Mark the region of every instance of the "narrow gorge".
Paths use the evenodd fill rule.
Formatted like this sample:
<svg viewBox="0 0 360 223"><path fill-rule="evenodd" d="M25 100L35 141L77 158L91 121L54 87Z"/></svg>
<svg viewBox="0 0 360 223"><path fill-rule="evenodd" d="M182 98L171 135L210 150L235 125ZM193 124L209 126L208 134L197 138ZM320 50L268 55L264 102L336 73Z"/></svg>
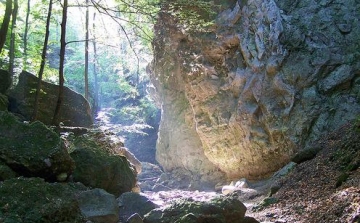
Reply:
<svg viewBox="0 0 360 223"><path fill-rule="evenodd" d="M360 0L114 0L88 1L2 0L0 4L0 166L0 223L320 223L337 222L360 223Z"/></svg>

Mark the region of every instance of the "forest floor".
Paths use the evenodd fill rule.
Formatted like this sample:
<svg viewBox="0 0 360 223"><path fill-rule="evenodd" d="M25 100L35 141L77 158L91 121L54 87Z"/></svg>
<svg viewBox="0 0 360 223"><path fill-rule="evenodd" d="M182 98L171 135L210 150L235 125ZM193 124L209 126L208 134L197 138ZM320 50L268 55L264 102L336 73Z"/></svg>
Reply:
<svg viewBox="0 0 360 223"><path fill-rule="evenodd" d="M317 155L314 159L298 164L292 172L283 180L281 189L273 196L273 204L258 209L254 208L250 209L247 214L252 216L261 222L276 222L280 223L285 222L298 223L302 222L315 223L330 223L334 222L347 223L360 223L360 171L359 167L360 161L360 129L359 122L353 126L347 125L318 141L316 146L321 146L322 150Z"/></svg>
<svg viewBox="0 0 360 223"><path fill-rule="evenodd" d="M248 208L246 215L251 216L263 223L330 223L334 222L345 223L360 223L360 125L358 123L352 126L350 124L343 127L318 141L315 146L320 146L321 150L314 158L296 165L290 174L281 180L282 187L273 195L269 198L269 184L267 180L249 184L250 188L242 188L237 191L240 199ZM207 200L219 194L214 192L186 191L170 190L172 191L148 192L144 193L154 202L162 206L177 198L186 197L191 197L196 200Z"/></svg>

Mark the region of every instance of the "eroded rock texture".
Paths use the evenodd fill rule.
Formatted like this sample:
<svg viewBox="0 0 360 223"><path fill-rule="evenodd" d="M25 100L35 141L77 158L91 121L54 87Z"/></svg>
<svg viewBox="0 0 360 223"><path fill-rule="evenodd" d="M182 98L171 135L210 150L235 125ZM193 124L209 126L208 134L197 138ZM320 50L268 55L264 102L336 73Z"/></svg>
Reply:
<svg viewBox="0 0 360 223"><path fill-rule="evenodd" d="M360 2L355 0L306 0L302 1L284 0L249 0L238 1L230 8L219 13L216 28L207 32L189 33L179 26L171 15L161 12L156 27L156 36L154 41L155 57L151 67L151 74L162 109L162 118L157 148L157 159L167 172L179 168L201 175L202 179L211 180L218 178L222 172L229 178L245 177L250 178L258 178L276 170L288 162L293 153L305 147L322 134L333 130L359 115L360 111Z"/></svg>

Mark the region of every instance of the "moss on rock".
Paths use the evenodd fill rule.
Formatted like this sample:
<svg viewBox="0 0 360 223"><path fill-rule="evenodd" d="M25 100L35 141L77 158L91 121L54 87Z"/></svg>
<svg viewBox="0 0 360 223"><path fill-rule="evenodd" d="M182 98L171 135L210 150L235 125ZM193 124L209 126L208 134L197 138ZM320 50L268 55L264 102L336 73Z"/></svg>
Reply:
<svg viewBox="0 0 360 223"><path fill-rule="evenodd" d="M57 176L61 174L65 174L70 175L74 168L74 163L61 141L59 136L40 122L35 122L30 124L19 122L14 115L7 112L0 112L0 159L9 167L20 175L28 177L41 177L50 180L56 180Z"/></svg>
<svg viewBox="0 0 360 223"><path fill-rule="evenodd" d="M221 196L206 202L195 201L191 199L180 199L174 202L170 205L162 208L155 209L150 212L146 215L145 214L144 223L188 223L192 222L201 223L211 222L218 223L225 223L236 222L240 223L244 222L246 208L242 202L240 202L236 196Z"/></svg>
<svg viewBox="0 0 360 223"><path fill-rule="evenodd" d="M7 97L4 95L0 93L0 111L4 111L8 110L8 106L9 102Z"/></svg>
<svg viewBox="0 0 360 223"><path fill-rule="evenodd" d="M70 154L76 163L76 168L73 174L73 179L84 184L84 185L95 188L101 188L112 194L118 196L123 193L131 191L136 183L136 173L126 158L127 157L112 154L109 149L101 142L99 143L95 137L90 135L82 135L74 139L72 147L75 149Z"/></svg>
<svg viewBox="0 0 360 223"><path fill-rule="evenodd" d="M13 179L7 180L0 184L0 222L12 223L29 222L35 223L39 222L43 223L60 222L75 223L86 222L82 216L76 200L76 194L86 189L85 187L79 184L48 183L39 178L15 178Z"/></svg>

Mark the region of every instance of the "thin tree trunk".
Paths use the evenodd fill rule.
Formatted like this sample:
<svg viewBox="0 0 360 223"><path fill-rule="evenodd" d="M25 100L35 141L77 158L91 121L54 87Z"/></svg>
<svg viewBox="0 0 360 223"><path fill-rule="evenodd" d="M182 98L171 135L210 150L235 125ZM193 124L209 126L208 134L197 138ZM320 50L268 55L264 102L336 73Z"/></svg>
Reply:
<svg viewBox="0 0 360 223"><path fill-rule="evenodd" d="M41 62L39 71L38 76L38 80L36 92L35 96L34 109L32 117L32 121L38 120L37 119L38 109L39 101L39 97L41 89L41 84L44 70L46 59L46 55L48 44L49 36L50 22L52 11L52 0L50 0L49 5L47 18L46 23L46 29L45 36L42 53L41 58Z"/></svg>
<svg viewBox="0 0 360 223"><path fill-rule="evenodd" d="M28 69L27 68L27 61L28 57L27 52L27 47L28 41L27 43L28 38L29 22L29 17L31 8L30 1L31 0L28 0L27 3L27 9L26 14L25 27L23 40L24 48L24 60L23 62L24 66L24 70Z"/></svg>
<svg viewBox="0 0 360 223"><path fill-rule="evenodd" d="M59 93L53 119L52 121L53 125L59 126L60 122L59 120L60 112L63 100L64 88L64 64L65 58L66 38L66 28L67 16L68 0L64 0L63 5L62 21L61 26L61 37L60 41L61 45L60 51L60 55L59 76Z"/></svg>
<svg viewBox="0 0 360 223"><path fill-rule="evenodd" d="M0 53L1 53L3 48L6 41L7 34L10 21L11 17L12 9L12 0L6 0L6 7L3 22L0 29Z"/></svg>
<svg viewBox="0 0 360 223"><path fill-rule="evenodd" d="M85 30L86 28L85 41L85 96L86 100L89 100L89 86L88 79L89 61L89 51L88 53L89 45L89 8L88 3L89 5L89 0L86 0L86 25Z"/></svg>
<svg viewBox="0 0 360 223"><path fill-rule="evenodd" d="M94 111L97 112L99 111L99 92L97 70L96 63L97 65L97 53L96 42L96 38L95 34L96 28L95 21L96 17L96 13L94 11L93 18L93 42L92 40L94 53L93 64L94 82L94 89L95 93L94 100Z"/></svg>
<svg viewBox="0 0 360 223"><path fill-rule="evenodd" d="M14 7L12 12L12 16L11 35L10 43L9 56L9 72L11 76L12 80L14 75L15 57L15 51L16 33L16 27L18 8L18 0L14 0Z"/></svg>

